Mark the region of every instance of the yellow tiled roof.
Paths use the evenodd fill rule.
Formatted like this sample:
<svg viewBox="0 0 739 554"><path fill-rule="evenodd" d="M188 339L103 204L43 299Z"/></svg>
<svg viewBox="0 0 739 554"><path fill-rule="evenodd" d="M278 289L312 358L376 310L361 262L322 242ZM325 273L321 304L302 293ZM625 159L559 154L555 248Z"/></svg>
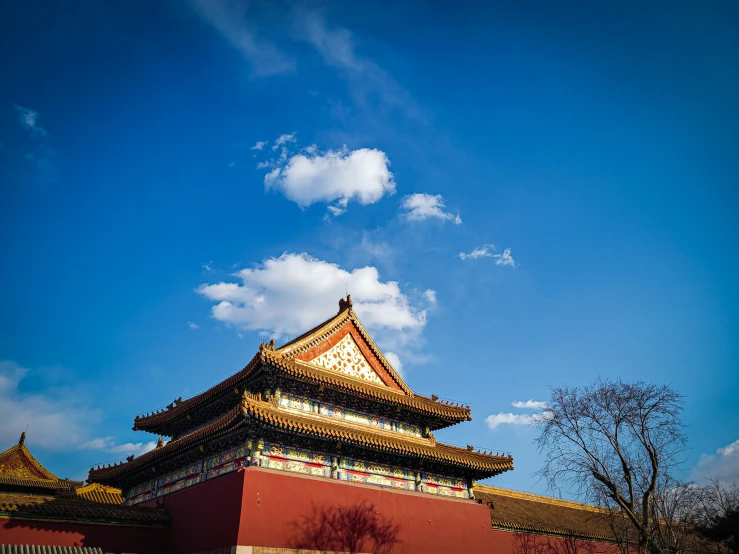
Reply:
<svg viewBox="0 0 739 554"><path fill-rule="evenodd" d="M510 531L529 532L608 541L615 540L609 524L609 515L607 511L595 506L538 495L481 485L476 485L475 490L475 499L489 505L491 518L493 527Z"/></svg>

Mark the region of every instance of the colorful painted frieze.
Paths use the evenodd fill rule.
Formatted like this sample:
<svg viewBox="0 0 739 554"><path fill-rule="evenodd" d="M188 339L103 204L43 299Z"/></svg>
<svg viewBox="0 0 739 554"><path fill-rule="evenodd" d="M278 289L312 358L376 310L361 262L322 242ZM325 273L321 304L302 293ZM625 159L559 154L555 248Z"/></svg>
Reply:
<svg viewBox="0 0 739 554"><path fill-rule="evenodd" d="M415 490L415 486L412 481L404 479L399 479L382 475L350 470L341 470L338 476L339 479L356 483L361 483L387 487L404 490Z"/></svg>
<svg viewBox="0 0 739 554"><path fill-rule="evenodd" d="M278 404L287 409L315 413L328 417L346 420L355 423L371 426L398 433L421 437L422 433L420 427L402 422L355 411L289 394L278 393Z"/></svg>
<svg viewBox="0 0 739 554"><path fill-rule="evenodd" d="M264 448L263 453L273 458L278 458L298 461L320 465L329 465L331 459L325 455L302 449L287 447L277 444L267 443Z"/></svg>

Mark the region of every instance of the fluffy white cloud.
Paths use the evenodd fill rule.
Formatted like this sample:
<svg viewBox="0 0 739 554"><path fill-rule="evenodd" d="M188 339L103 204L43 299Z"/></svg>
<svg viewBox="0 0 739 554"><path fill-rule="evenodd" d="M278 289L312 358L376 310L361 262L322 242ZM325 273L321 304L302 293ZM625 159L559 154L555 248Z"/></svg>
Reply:
<svg viewBox="0 0 739 554"><path fill-rule="evenodd" d="M436 291L432 289L427 289L423 294L426 299L430 304L434 305L438 302L437 301Z"/></svg>
<svg viewBox="0 0 739 554"><path fill-rule="evenodd" d="M201 19L210 25L249 61L252 67L254 75L265 76L292 72L295 68L295 62L279 51L277 47L259 36L253 26L249 24L246 16L247 4L240 2L229 2L217 0L188 0L190 4Z"/></svg>
<svg viewBox="0 0 739 554"><path fill-rule="evenodd" d="M251 150L262 150L267 143L266 141L257 141L251 148Z"/></svg>
<svg viewBox="0 0 739 554"><path fill-rule="evenodd" d="M396 281L381 282L377 268L369 266L347 271L334 264L313 257L305 253L285 253L278 258L269 258L253 269L244 269L234 274L241 282L224 282L201 285L196 291L216 304L211 309L213 318L244 330L256 330L270 333L277 337L291 336L304 332L331 315L332 311L338 308L338 301L347 291L351 294L355 310L365 325L381 339L383 331L392 331L393 338L406 340L416 336L426 324L426 310L415 308L401 291Z"/></svg>
<svg viewBox="0 0 739 554"><path fill-rule="evenodd" d="M47 131L38 124L39 113L29 108L16 105L14 107L18 114L19 121L28 132L33 136L43 136L47 135Z"/></svg>
<svg viewBox="0 0 739 554"><path fill-rule="evenodd" d="M482 246L474 249L469 253L459 252L459 258L463 260L473 259L477 259L483 257L493 257L494 255L495 246L492 244L486 244Z"/></svg>
<svg viewBox="0 0 739 554"><path fill-rule="evenodd" d="M404 210L404 215L408 220L417 221L429 219L451 220L456 224L461 224L462 220L458 214L454 214L445 210L445 204L441 195L433 195L421 193L416 193L405 197L401 203L401 209Z"/></svg>
<svg viewBox="0 0 739 554"><path fill-rule="evenodd" d="M265 176L264 181L267 189L276 189L303 208L319 202L336 203L329 207L333 215L338 215L345 210L349 201L355 200L363 205L373 204L384 196L395 193L395 185L386 154L380 150L364 148L351 151L344 148L337 151L329 151L322 153L315 151L301 153L277 162L277 166Z"/></svg>
<svg viewBox="0 0 739 554"><path fill-rule="evenodd" d="M497 254L493 256L496 260L496 265L503 266L508 266L515 267L515 262L511 254L511 248L506 248L502 254Z"/></svg>
<svg viewBox="0 0 739 554"><path fill-rule="evenodd" d="M187 322L187 324L188 328L192 330L196 330L200 327L194 322L191 321Z"/></svg>
<svg viewBox="0 0 739 554"><path fill-rule="evenodd" d="M692 478L696 481L702 482L710 477L714 477L727 484L735 483L739 484L739 439L724 447L718 448L715 454L703 454L700 458L696 466L693 470Z"/></svg>
<svg viewBox="0 0 739 554"><path fill-rule="evenodd" d="M403 376L403 365L398 355L393 352L389 351L384 353L385 357L387 360L399 375Z"/></svg>
<svg viewBox="0 0 739 554"><path fill-rule="evenodd" d="M512 402L512 406L516 408L529 409L533 409L542 410L547 407L547 403L544 401L536 401L531 399L526 401L516 401Z"/></svg>

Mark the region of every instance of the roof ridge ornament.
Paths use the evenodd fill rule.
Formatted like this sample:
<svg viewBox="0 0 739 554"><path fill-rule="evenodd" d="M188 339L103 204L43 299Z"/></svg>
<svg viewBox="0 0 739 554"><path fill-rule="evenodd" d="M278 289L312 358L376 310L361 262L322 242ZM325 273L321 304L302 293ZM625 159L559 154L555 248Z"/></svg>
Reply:
<svg viewBox="0 0 739 554"><path fill-rule="evenodd" d="M348 293L345 300L343 297L339 300L339 313L340 313L346 310L351 310L353 306L353 305L350 293L349 295Z"/></svg>
<svg viewBox="0 0 739 554"><path fill-rule="evenodd" d="M21 446L25 444L26 437L26 433L27 432L23 431L20 436L19 443L17 443Z"/></svg>

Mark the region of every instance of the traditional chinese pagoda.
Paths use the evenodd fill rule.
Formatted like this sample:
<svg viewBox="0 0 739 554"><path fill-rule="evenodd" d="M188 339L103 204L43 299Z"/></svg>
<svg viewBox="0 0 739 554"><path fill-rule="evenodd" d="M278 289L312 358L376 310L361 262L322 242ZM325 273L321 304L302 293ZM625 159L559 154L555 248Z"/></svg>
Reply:
<svg viewBox="0 0 739 554"><path fill-rule="evenodd" d="M433 431L471 419L469 407L415 394L389 363L354 313L350 296L340 301L338 314L282 347L262 343L256 355L242 370L199 395L184 401L177 399L163 410L135 419L133 428L172 438L166 444L160 439L157 449L123 463L91 470L89 480L122 488L127 504L137 504L204 483L221 475L251 466L281 470L326 478L458 498L472 498L475 480L490 477L513 468L512 458L444 444L436 441Z"/></svg>

